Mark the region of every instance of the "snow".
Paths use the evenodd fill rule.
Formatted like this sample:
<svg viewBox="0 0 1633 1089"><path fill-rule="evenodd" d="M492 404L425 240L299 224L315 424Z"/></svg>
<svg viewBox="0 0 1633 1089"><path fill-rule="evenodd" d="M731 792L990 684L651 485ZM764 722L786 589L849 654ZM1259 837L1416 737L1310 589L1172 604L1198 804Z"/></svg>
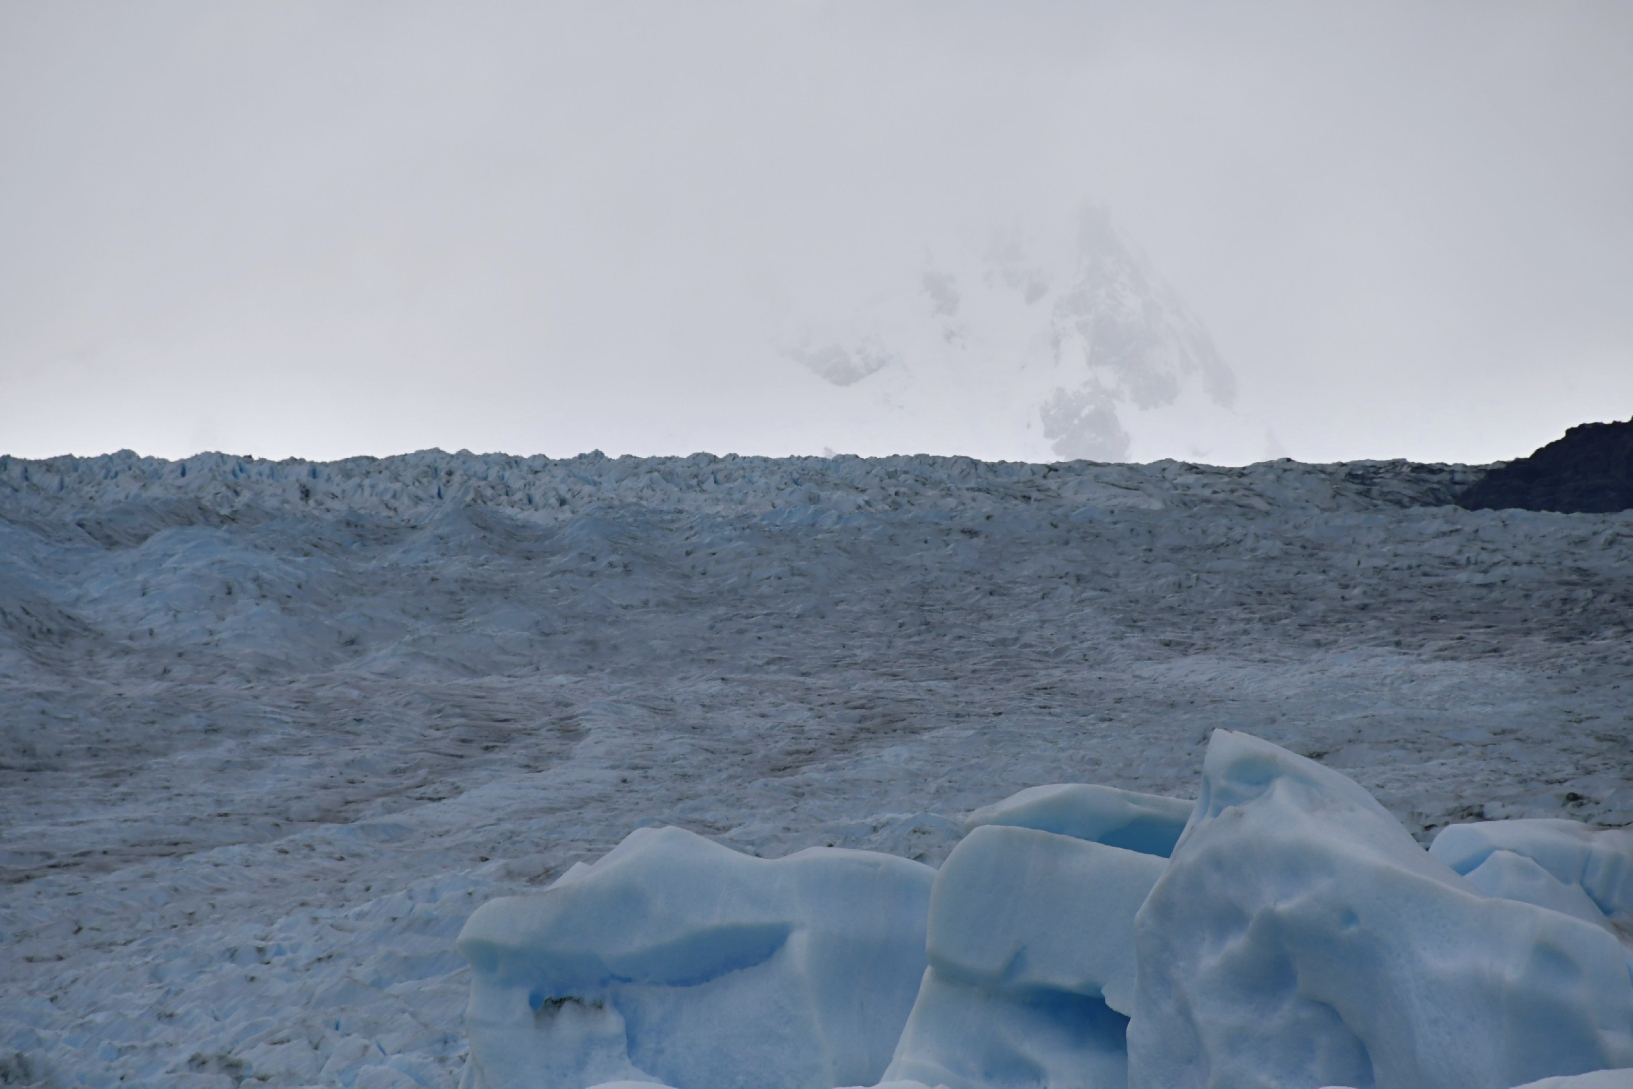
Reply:
<svg viewBox="0 0 1633 1089"><path fill-rule="evenodd" d="M966 459L540 458L427 453L322 464L233 458L0 460L0 1067L13 1082L95 1086L455 1085L467 1065L464 1013L473 978L453 941L480 904L537 890L645 826L675 825L761 859L818 847L878 850L935 865L949 856L972 812L1035 785L1077 780L1170 797L1194 797L1205 739L1216 726L1253 733L1352 776L1420 841L1451 822L1567 817L1602 828L1633 823L1627 588L1633 568L1633 516L1471 512L1440 504L1475 470L1390 463L1245 467L984 464Z"/></svg>
<svg viewBox="0 0 1633 1089"><path fill-rule="evenodd" d="M1112 462L1170 452L1213 462L1240 463L1280 453L1265 423L1235 408L1236 379L1201 322L1101 211L1087 208L1068 216L1033 215L1027 227L1013 220L1000 230L977 230L925 257L925 266L880 267L850 278L838 297L804 292L778 322L781 355L811 375L806 399L820 408L832 445L855 450L944 448L954 420L962 451L987 457L1090 458Z"/></svg>
<svg viewBox="0 0 1633 1089"><path fill-rule="evenodd" d="M538 1085L579 1087L620 1078L723 1087L764 1084L769 1069L790 1089L829 1089L837 1084L877 1082L890 1058L925 968L926 921L933 870L923 864L880 853L814 847L778 860L755 859L680 829L639 829L593 866L577 866L541 895L489 900L470 918L458 941L475 972L466 1020L472 1047L471 1089L520 1089Z"/></svg>
<svg viewBox="0 0 1633 1089"><path fill-rule="evenodd" d="M1138 913L1135 926L1139 972L1136 1007L1128 1032L1130 1088L1317 1084L1497 1089L1549 1076L1633 1065L1633 980L1616 939L1604 929L1528 903L1486 897L1419 845L1363 788L1330 769L1245 734L1219 731L1207 748L1197 809L1169 864Z"/></svg>

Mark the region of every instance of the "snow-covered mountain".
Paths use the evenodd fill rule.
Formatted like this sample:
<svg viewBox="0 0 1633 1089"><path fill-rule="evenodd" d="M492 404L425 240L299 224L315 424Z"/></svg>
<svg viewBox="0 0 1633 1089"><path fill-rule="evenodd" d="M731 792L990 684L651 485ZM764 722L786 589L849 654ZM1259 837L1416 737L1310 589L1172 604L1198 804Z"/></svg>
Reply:
<svg viewBox="0 0 1633 1089"><path fill-rule="evenodd" d="M1075 225L1052 231L1011 229L994 233L980 246L941 246L916 275L881 283L864 297L834 304L831 314L798 310L786 323L784 355L847 394L844 405L878 434L911 435L916 419L961 420L972 452L994 449L1021 451L1026 460L1144 460L1176 450L1197 461L1241 463L1279 455L1265 427L1236 409L1236 379L1199 319L1113 226L1104 210L1088 208Z"/></svg>

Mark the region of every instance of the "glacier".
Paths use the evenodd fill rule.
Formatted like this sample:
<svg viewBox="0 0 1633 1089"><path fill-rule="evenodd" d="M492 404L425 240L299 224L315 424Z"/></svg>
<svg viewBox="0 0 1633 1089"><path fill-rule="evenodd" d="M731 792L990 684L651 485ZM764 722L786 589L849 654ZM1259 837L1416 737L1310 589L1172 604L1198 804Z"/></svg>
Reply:
<svg viewBox="0 0 1633 1089"><path fill-rule="evenodd" d="M1490 894L1532 902L1530 896L1541 896L1553 901L1542 906L1569 905L1568 912L1633 935L1633 831L1622 829L1595 829L1576 821L1542 818L1451 825L1441 830L1430 844L1430 854Z"/></svg>
<svg viewBox="0 0 1633 1089"><path fill-rule="evenodd" d="M1633 1065L1633 981L1615 937L1562 912L1484 894L1426 851L1363 789L1333 770L1250 736L1220 731L1205 755L1200 798L1173 859L1140 909L1135 928L1139 978L1137 1006L1129 1032L1131 1087L1287 1085L1507 1087L1549 1076Z"/></svg>
<svg viewBox="0 0 1633 1089"><path fill-rule="evenodd" d="M473 914L458 941L475 974L466 1020L472 1047L471 1089L584 1085L633 1077L720 1088L773 1084L809 1089L875 1080L885 1068L925 967L925 928L933 869L889 854L814 847L777 860L756 859L679 829L639 829L593 866L578 865L538 896L492 899Z"/></svg>
<svg viewBox="0 0 1633 1089"><path fill-rule="evenodd" d="M958 1088L1041 1085L1120 1085L1126 1083L1126 1025L1134 1000L1135 970L1133 932L1135 914L1164 867L1154 856L1044 831L990 824L975 829L953 850L937 875L932 895L928 939L929 967L886 1077Z"/></svg>
<svg viewBox="0 0 1633 1089"><path fill-rule="evenodd" d="M580 1089L621 1079L682 1087L946 1086L950 1089L1111 1089L1304 1087L1502 1089L1556 1077L1633 1069L1633 970L1613 929L1573 912L1478 886L1420 844L1362 788L1340 773L1249 735L1220 729L1210 737L1195 804L1084 785L1034 788L987 809L935 872L887 854L815 848L775 861L755 860L677 829L638 830L594 866L577 866L542 894L490 902L473 915L459 941L476 974L467 1016L472 1042L471 1089ZM1510 845L1523 845L1606 894L1619 894L1627 870L1626 834L1555 821L1450 826L1436 840L1443 855L1477 872ZM1060 824L1063 799L1075 799L1078 822L1115 837L1136 817L1186 807L1190 815L1170 857L1012 823L984 823L993 813Z"/></svg>
<svg viewBox="0 0 1633 1089"><path fill-rule="evenodd" d="M1191 815L1192 805L1187 801L1090 784L1053 784L1027 788L1006 799L975 810L965 821L966 834L983 825L1016 826L1078 838L1165 858L1170 856Z"/></svg>
<svg viewBox="0 0 1633 1089"><path fill-rule="evenodd" d="M643 827L677 826L754 859L778 860L810 848L877 851L941 868L972 826L1109 837L1115 788L1150 797L1195 798L1207 740L1217 727L1257 736L1351 778L1437 858L1442 828L1564 819L1603 837L1633 823L1629 629L1633 515L1460 510L1450 500L1481 468L1385 462L1243 466L985 463L961 458L539 457L430 452L324 463L204 454L180 462L120 455L0 462L0 1070L11 1085L454 1087L470 1065L465 1013L475 975L454 942L482 903L536 893ZM1492 841L1505 857L1460 879L1521 901L1540 887L1578 907L1611 889L1529 843ZM962 984L957 1009L1020 1007L999 984ZM1107 784L1074 810L1071 787L1004 802L1021 790L1065 781ZM1050 1041L1011 1034L970 1043L1043 1056ZM1624 934L1611 898L1599 932Z"/></svg>

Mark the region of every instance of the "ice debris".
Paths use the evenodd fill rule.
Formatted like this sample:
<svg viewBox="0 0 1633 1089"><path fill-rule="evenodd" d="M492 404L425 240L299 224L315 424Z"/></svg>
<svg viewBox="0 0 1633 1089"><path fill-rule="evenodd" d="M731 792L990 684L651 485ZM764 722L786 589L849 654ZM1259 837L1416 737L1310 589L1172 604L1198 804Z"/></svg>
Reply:
<svg viewBox="0 0 1633 1089"><path fill-rule="evenodd" d="M1595 830L1577 822L1563 819L1520 819L1449 826L1437 834L1429 852L1489 895L1514 899L1554 908L1633 934L1633 830L1615 829Z"/></svg>
<svg viewBox="0 0 1633 1089"><path fill-rule="evenodd" d="M474 972L467 1024L472 1051L466 1089L581 1088L615 1081L661 1082L687 1089L771 1085L807 1089L876 1082L885 1070L926 966L926 926L933 869L921 863L870 852L815 847L778 860L755 859L678 828L638 829L595 865L576 867L542 894L493 900L473 914L458 941Z"/></svg>
<svg viewBox="0 0 1633 1089"><path fill-rule="evenodd" d="M1605 930L1554 910L1485 895L1418 844L1366 791L1337 772L1245 734L1217 731L1208 745L1197 812L1136 919L1137 1001L1128 1036L1130 1089L1246 1086L1375 1086L1379 1089L1503 1089L1542 1077L1633 1065L1633 989L1618 942Z"/></svg>
<svg viewBox="0 0 1633 1089"><path fill-rule="evenodd" d="M1633 833L1593 831L1567 821L1513 821L1449 827L1427 852L1362 788L1339 773L1243 733L1214 733L1195 804L1078 784L1034 788L976 812L940 872L894 856L818 848L773 861L748 857L676 828L638 830L594 866L578 865L542 895L490 902L468 922L459 944L474 968L466 1089L731 1089L876 1085L880 1089L1321 1089L1512 1089L1633 1089L1633 978L1621 936L1633 905Z"/></svg>
<svg viewBox="0 0 1633 1089"><path fill-rule="evenodd" d="M1192 812L1192 802L1140 793L1099 785L1057 784L1028 788L1000 802L976 810L966 821L965 833L984 825L1017 826L1089 840L1146 854L1169 857Z"/></svg>
<svg viewBox="0 0 1633 1089"><path fill-rule="evenodd" d="M986 825L975 828L954 850L936 877L931 899L927 946L930 966L886 1077L968 1089L984 1086L1121 1085L1126 1079L1125 1027L1134 1002L1135 966L1132 938L1135 914L1166 864L1160 857L1048 832L1012 826Z"/></svg>

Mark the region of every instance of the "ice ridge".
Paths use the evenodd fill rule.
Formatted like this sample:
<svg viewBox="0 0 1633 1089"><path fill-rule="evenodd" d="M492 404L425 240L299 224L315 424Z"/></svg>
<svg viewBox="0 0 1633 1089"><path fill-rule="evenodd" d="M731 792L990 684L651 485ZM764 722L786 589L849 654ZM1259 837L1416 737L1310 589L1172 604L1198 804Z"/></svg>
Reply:
<svg viewBox="0 0 1633 1089"><path fill-rule="evenodd" d="M675 829L639 830L594 866L577 868L544 894L485 905L459 939L473 967L470 1089L583 1089L601 1082L651 1079L679 1089L718 1087L946 1086L950 1089L1320 1089L1499 1089L1582 1074L1581 1086L1618 1085L1633 1062L1633 978L1615 930L1553 903L1465 879L1446 860L1475 874L1503 854L1535 860L1558 886L1620 911L1630 853L1624 834L1538 821L1452 826L1426 852L1368 792L1341 773L1245 733L1217 729L1208 742L1196 804L1070 784L1033 789L978 812L939 872L868 852L804 852L775 863L752 859ZM1018 816L1117 833L1129 825L1106 817L1172 813L1184 805L1190 815L1169 856L1024 825Z"/></svg>

